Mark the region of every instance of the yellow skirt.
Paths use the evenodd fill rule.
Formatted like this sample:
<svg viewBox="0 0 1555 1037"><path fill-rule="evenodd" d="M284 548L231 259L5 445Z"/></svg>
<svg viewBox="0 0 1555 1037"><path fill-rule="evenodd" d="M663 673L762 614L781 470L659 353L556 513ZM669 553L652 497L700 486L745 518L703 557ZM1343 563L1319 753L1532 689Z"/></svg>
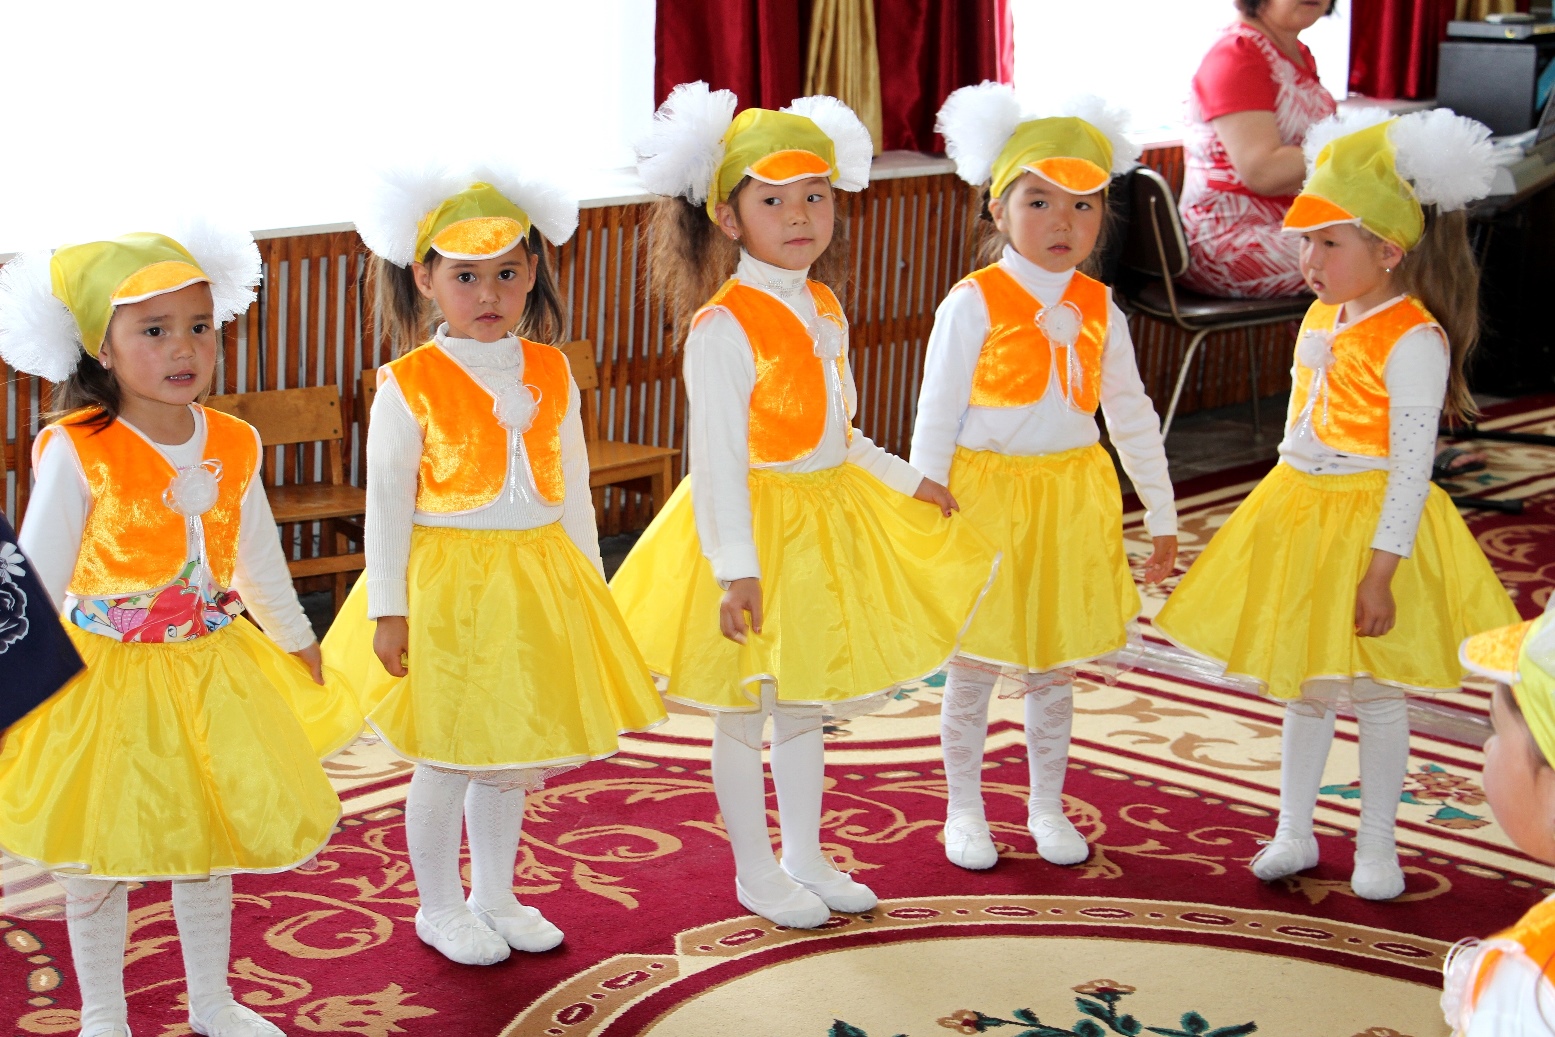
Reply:
<svg viewBox="0 0 1555 1037"><path fill-rule="evenodd" d="M318 761L336 741L353 739L361 721L349 699L312 683L305 669L244 619L204 637L178 644L126 644L67 625L67 632L87 665L84 673L6 732L0 746L0 847L15 857L55 870L122 880L164 879L285 870L309 859L329 839L341 806ZM308 732L290 704L301 703L316 729Z"/></svg>
<svg viewBox="0 0 1555 1037"><path fill-rule="evenodd" d="M998 564L996 548L959 516L947 520L931 505L893 491L854 464L811 473L750 472L752 524L762 578L764 630L742 646L722 636L718 620L723 591L699 548L688 479L681 483L616 574L610 586L651 670L669 678L667 698L715 711L749 711L759 707L761 683L774 683L778 701L829 706L865 698L934 673L950 659Z"/></svg>
<svg viewBox="0 0 1555 1037"><path fill-rule="evenodd" d="M961 645L962 655L1037 673L1093 659L1123 647L1128 623L1140 614L1141 602L1123 548L1121 491L1111 459L1099 444L1049 455L1015 456L956 448L948 486L961 506L963 515L1002 549L1003 557L998 575Z"/></svg>
<svg viewBox="0 0 1555 1037"><path fill-rule="evenodd" d="M323 642L326 665L357 691L368 722L397 754L411 760L459 770L563 768L614 755L621 732L646 730L667 719L661 699L601 577L556 522L533 530L471 530L415 526L408 569L409 640L407 677L390 676L371 649L376 624L367 618L366 579L359 579Z"/></svg>
<svg viewBox="0 0 1555 1037"><path fill-rule="evenodd" d="M1473 633L1518 621L1518 612L1447 495L1433 485L1425 506L1411 556L1400 563L1391 585L1396 608L1396 626L1383 637L1358 638L1354 626L1355 591L1368 566L1387 481L1386 471L1340 476L1313 476L1281 463L1252 491L1195 561L1154 622L1155 628L1183 647L1224 664L1228 673L1257 679L1276 699L1300 699L1306 682L1363 678L1413 691L1457 690L1463 677L1456 646Z"/></svg>

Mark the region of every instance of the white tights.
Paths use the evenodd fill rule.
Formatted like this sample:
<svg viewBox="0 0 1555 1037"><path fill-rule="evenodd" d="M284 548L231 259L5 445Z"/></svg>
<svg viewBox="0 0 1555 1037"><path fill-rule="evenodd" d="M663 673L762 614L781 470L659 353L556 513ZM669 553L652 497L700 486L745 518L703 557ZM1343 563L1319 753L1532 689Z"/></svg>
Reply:
<svg viewBox="0 0 1555 1037"><path fill-rule="evenodd" d="M735 859L738 882L758 898L779 898L794 886L775 861L766 810L766 789L760 747L765 717L763 712L721 713L716 716L711 758L714 788ZM770 751L773 782L777 793L784 868L792 875L818 878L833 869L820 847L820 828L824 774L822 718L814 707L789 707L780 703L772 705L773 735Z"/></svg>
<svg viewBox="0 0 1555 1037"><path fill-rule="evenodd" d="M87 1035L107 1027L128 1028L123 973L127 926L127 886L123 883L68 876L62 880L68 896L67 924L74 966L82 996L81 1033ZM235 1002L227 981L230 955L232 884L229 876L208 879L172 882L172 900L184 963L190 1012L208 1020L222 1007Z"/></svg>
<svg viewBox="0 0 1555 1037"><path fill-rule="evenodd" d="M417 766L407 796L405 825L409 854L420 897L422 914L437 927L468 913L458 859L463 828L467 828L470 848L471 898L483 908L494 909L517 902L513 892L513 871L520 843L525 795L521 789L508 790L473 779L470 774Z"/></svg>
<svg viewBox="0 0 1555 1037"><path fill-rule="evenodd" d="M1409 735L1407 702L1401 695L1353 702L1359 729L1359 765L1362 796L1356 853L1395 854L1395 820L1407 766ZM1280 813L1276 838L1310 838L1313 833L1313 818L1326 761L1334 735L1336 717L1332 709L1313 717L1310 704L1292 704L1286 707L1282 736Z"/></svg>
<svg viewBox="0 0 1555 1037"><path fill-rule="evenodd" d="M941 717L941 736L948 792L947 819L959 815L984 819L981 778L988 723L988 708L998 675L985 668L954 661L949 667ZM1044 675L1033 674L1037 689L1023 696L1029 779L1028 818L1063 817L1062 792L1067 769L1073 707L1073 683L1042 685Z"/></svg>

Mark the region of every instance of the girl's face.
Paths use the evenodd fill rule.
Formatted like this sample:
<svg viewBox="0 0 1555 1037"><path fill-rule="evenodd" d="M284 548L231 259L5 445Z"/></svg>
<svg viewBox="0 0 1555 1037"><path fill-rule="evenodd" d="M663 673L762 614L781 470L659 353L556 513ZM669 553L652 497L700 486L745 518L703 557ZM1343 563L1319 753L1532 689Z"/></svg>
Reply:
<svg viewBox="0 0 1555 1037"><path fill-rule="evenodd" d="M215 368L218 342L210 286L202 282L136 303L116 307L98 359L111 372L120 390L124 414L132 421L147 414L145 408L187 408L209 387Z"/></svg>
<svg viewBox="0 0 1555 1037"><path fill-rule="evenodd" d="M430 265L417 262L412 264L416 284L421 294L435 302L449 325L449 336L493 343L510 334L522 318L529 292L535 284L539 259L521 244L503 255L483 260L457 260L442 258Z"/></svg>
<svg viewBox="0 0 1555 1037"><path fill-rule="evenodd" d="M999 198L990 199L989 210L997 228L1006 235L1021 256L1049 272L1062 273L1073 269L1089 257L1094 249L1102 226L1104 194L1074 195L1032 173L1026 172Z"/></svg>
<svg viewBox="0 0 1555 1037"><path fill-rule="evenodd" d="M752 179L737 194L734 204L720 203L714 208L720 228L758 260L784 269L803 270L811 266L831 243L835 224L834 190L826 177L814 177L784 185L771 185Z"/></svg>
<svg viewBox="0 0 1555 1037"><path fill-rule="evenodd" d="M1555 865L1555 771L1546 763L1516 705L1509 688L1498 684L1494 694L1491 713L1494 733L1484 746L1483 787L1497 821L1516 845L1531 856Z"/></svg>
<svg viewBox="0 0 1555 1037"><path fill-rule="evenodd" d="M1346 224L1327 227L1302 234L1299 266L1308 285L1324 304L1337 305L1357 301L1365 308L1385 301L1393 295L1391 271L1402 261L1404 253L1397 245L1363 232L1358 226Z"/></svg>

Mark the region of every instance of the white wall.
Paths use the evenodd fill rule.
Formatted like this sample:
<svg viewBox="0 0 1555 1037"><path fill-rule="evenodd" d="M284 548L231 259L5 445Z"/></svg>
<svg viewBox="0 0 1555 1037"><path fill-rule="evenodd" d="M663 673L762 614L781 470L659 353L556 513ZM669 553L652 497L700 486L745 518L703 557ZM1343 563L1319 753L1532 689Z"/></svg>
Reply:
<svg viewBox="0 0 1555 1037"><path fill-rule="evenodd" d="M1131 111L1135 136L1153 142L1178 139L1182 105L1200 60L1221 29L1237 17L1231 0L1011 0L1015 25L1015 86L1025 103L1037 109L1045 97L1061 98L1072 93L1096 93ZM1349 6L1360 0L1340 0L1340 10L1303 34L1303 41L1313 50L1322 81L1337 98L1345 97L1348 74Z"/></svg>
<svg viewBox="0 0 1555 1037"><path fill-rule="evenodd" d="M609 168L631 163L630 143L652 118L654 0L460 0L456 3L400 0L268 0L263 4L216 0L146 0L132 4L92 0L70 3L0 2L0 142L0 254L133 230L167 228L176 214L192 210L250 230L348 221L363 171L387 155L517 155L546 141L566 167Z"/></svg>

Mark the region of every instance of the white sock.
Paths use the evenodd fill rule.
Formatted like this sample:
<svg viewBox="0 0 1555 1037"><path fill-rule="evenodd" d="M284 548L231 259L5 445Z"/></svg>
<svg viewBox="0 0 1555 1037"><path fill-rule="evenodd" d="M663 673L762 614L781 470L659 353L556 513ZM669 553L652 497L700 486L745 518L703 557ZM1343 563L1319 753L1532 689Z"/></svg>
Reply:
<svg viewBox="0 0 1555 1037"><path fill-rule="evenodd" d="M208 1021L224 1006L235 1003L228 979L231 944L232 883L231 877L223 876L204 880L176 881L172 882L172 901L182 952L191 1014Z"/></svg>
<svg viewBox="0 0 1555 1037"><path fill-rule="evenodd" d="M824 749L823 718L815 707L792 708L779 705L773 709L774 736L770 751L773 780L779 807L783 866L792 876L817 880L826 878L834 869L820 848L820 827L824 778Z"/></svg>
<svg viewBox="0 0 1555 1037"><path fill-rule="evenodd" d="M1280 813L1275 839L1310 839L1313 835L1313 818L1327 758L1334 733L1336 716L1332 710L1326 710L1321 717L1311 715L1312 704L1288 703L1283 718L1280 803Z"/></svg>
<svg viewBox="0 0 1555 1037"><path fill-rule="evenodd" d="M1024 706L1030 789L1028 804L1029 818L1047 817L1055 819L1063 819L1062 791L1066 775L1073 714L1073 683L1064 683L1049 686L1025 695Z"/></svg>
<svg viewBox="0 0 1555 1037"><path fill-rule="evenodd" d="M81 1032L85 1034L102 1027L116 1025L128 1030L123 974L127 929L127 888L125 884L88 878L58 876L67 893L67 925L73 966L82 999Z"/></svg>
<svg viewBox="0 0 1555 1037"><path fill-rule="evenodd" d="M738 882L752 895L760 899L778 899L792 891L796 885L780 870L774 855L766 812L766 787L760 747L765 718L761 713L718 713L716 717L711 753L711 767L715 793L734 857Z"/></svg>
<svg viewBox="0 0 1555 1037"><path fill-rule="evenodd" d="M481 907L490 910L518 904L513 891L514 868L520 844L525 797L523 789L504 790L472 779L464 796L464 815L469 841L471 865L471 898Z"/></svg>
<svg viewBox="0 0 1555 1037"><path fill-rule="evenodd" d="M466 789L470 782L468 775L418 765L415 770L407 794L405 824L408 852L419 893L422 917L439 929L449 920L469 915L460 873L459 856Z"/></svg>
<svg viewBox="0 0 1555 1037"><path fill-rule="evenodd" d="M989 704L998 675L990 670L954 661L948 668L941 713L940 730L947 786L946 819L962 814L982 820L985 816L981 787L983 761L987 733Z"/></svg>
<svg viewBox="0 0 1555 1037"><path fill-rule="evenodd" d="M1407 770L1410 737L1407 702L1403 696L1394 696L1353 703L1359 727L1359 765L1361 785L1361 809L1356 853L1370 856L1396 856L1395 827L1396 815Z"/></svg>

